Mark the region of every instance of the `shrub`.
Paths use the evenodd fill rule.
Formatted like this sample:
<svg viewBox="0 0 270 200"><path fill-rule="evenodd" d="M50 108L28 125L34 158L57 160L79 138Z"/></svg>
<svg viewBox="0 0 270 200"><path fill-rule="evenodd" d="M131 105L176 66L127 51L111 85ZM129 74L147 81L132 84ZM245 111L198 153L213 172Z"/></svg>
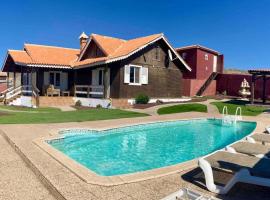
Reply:
<svg viewBox="0 0 270 200"><path fill-rule="evenodd" d="M101 104L97 104L96 107L96 108L100 109L98 108L102 108L102 105Z"/></svg>
<svg viewBox="0 0 270 200"><path fill-rule="evenodd" d="M150 99L149 96L148 96L144 94L139 94L135 99L136 104L147 104L148 103Z"/></svg>
<svg viewBox="0 0 270 200"><path fill-rule="evenodd" d="M75 102L75 106L78 107L82 106L82 102L79 100Z"/></svg>

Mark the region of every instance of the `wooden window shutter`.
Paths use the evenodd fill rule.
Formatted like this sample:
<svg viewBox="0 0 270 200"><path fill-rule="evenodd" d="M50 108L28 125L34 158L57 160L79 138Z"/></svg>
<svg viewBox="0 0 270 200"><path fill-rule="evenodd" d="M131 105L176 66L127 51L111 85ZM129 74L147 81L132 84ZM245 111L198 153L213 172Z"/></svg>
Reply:
<svg viewBox="0 0 270 200"><path fill-rule="evenodd" d="M143 84L148 84L148 68L146 67L142 67L141 69L141 73L140 80L141 78L140 83Z"/></svg>
<svg viewBox="0 0 270 200"><path fill-rule="evenodd" d="M130 83L130 66L129 65L125 65L124 70L124 83Z"/></svg>

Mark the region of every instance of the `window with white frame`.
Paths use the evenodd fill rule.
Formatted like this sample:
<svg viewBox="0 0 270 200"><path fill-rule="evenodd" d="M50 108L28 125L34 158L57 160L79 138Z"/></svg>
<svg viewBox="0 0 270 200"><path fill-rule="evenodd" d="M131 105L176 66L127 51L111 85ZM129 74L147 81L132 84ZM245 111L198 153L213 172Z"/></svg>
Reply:
<svg viewBox="0 0 270 200"><path fill-rule="evenodd" d="M205 54L205 60L208 60L208 54Z"/></svg>
<svg viewBox="0 0 270 200"><path fill-rule="evenodd" d="M124 83L128 83L130 85L137 85L148 84L148 68L136 65L126 65L125 68L124 79Z"/></svg>

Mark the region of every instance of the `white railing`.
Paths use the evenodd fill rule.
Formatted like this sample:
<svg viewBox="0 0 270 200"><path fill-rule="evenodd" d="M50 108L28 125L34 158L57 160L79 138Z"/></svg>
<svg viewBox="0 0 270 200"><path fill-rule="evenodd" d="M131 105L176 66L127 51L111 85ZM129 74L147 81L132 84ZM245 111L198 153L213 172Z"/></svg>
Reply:
<svg viewBox="0 0 270 200"><path fill-rule="evenodd" d="M104 94L104 86L100 86L88 85L75 85L74 90L74 92L75 96L80 95L87 95L85 96L90 97L90 95L92 95L103 96Z"/></svg>
<svg viewBox="0 0 270 200"><path fill-rule="evenodd" d="M5 97L6 93L7 93L13 90L14 89L13 85L12 87L10 87L6 89L0 93L0 99L6 98Z"/></svg>
<svg viewBox="0 0 270 200"><path fill-rule="evenodd" d="M5 98L7 100L8 100L16 96L21 94L22 92L22 86L19 86L10 91L6 93Z"/></svg>

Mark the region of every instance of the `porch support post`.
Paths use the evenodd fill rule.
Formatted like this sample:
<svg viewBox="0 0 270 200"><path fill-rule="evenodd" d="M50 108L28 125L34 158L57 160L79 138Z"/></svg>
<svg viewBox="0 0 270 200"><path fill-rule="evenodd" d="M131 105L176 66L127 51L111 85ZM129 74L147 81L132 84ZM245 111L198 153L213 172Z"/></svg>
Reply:
<svg viewBox="0 0 270 200"><path fill-rule="evenodd" d="M256 75L252 74L252 78L251 87L251 104L254 104L254 95L255 81L255 76Z"/></svg>
<svg viewBox="0 0 270 200"><path fill-rule="evenodd" d="M74 93L74 97L76 97L76 91L77 77L77 70L75 70L74 73L73 81Z"/></svg>
<svg viewBox="0 0 270 200"><path fill-rule="evenodd" d="M21 85L23 85L23 70L21 65Z"/></svg>
<svg viewBox="0 0 270 200"><path fill-rule="evenodd" d="M263 75L263 92L262 96L263 104L267 103L266 102L266 75Z"/></svg>
<svg viewBox="0 0 270 200"><path fill-rule="evenodd" d="M108 73L108 65L106 65L104 69L103 81L104 85L103 95L104 99L109 98L108 95L109 82L108 78L109 80Z"/></svg>
<svg viewBox="0 0 270 200"><path fill-rule="evenodd" d="M10 85L10 76L9 78L10 74L8 70L7 75L7 86L9 89Z"/></svg>
<svg viewBox="0 0 270 200"><path fill-rule="evenodd" d="M13 81L13 85L15 89L16 87L16 67L14 67Z"/></svg>

